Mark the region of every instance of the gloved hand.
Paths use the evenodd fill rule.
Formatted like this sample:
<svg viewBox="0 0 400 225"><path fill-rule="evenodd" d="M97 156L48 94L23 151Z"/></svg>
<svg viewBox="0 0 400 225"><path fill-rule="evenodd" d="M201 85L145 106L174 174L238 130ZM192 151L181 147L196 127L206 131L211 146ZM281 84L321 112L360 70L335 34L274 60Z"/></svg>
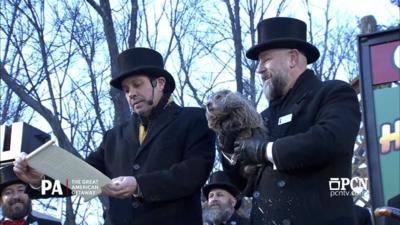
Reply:
<svg viewBox="0 0 400 225"><path fill-rule="evenodd" d="M266 157L266 150L267 142L264 137L259 136L255 136L247 139L238 140L234 142L234 152L239 155L239 160L243 162L245 164L260 164L265 163L268 161Z"/></svg>
<svg viewBox="0 0 400 225"><path fill-rule="evenodd" d="M222 131L217 137L217 144L218 150L219 150L227 154L233 154L234 152L234 142L240 132L238 131L240 130L231 130L229 131Z"/></svg>

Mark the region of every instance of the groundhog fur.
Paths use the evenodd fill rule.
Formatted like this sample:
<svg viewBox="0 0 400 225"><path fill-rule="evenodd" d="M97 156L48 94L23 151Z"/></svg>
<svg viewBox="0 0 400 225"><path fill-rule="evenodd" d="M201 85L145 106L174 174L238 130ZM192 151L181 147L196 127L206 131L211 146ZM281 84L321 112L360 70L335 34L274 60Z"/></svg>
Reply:
<svg viewBox="0 0 400 225"><path fill-rule="evenodd" d="M209 128L216 132L219 144L219 147L223 149L221 153L233 166L240 155L235 153L233 151L234 141L251 137L259 134L267 140L267 130L261 116L250 102L239 93L235 93L229 90L222 90L213 94L209 99L206 105L206 116ZM259 165L241 165L241 175L246 178L255 174Z"/></svg>
<svg viewBox="0 0 400 225"><path fill-rule="evenodd" d="M254 134L265 133L266 131L261 115L257 112L255 108L248 100L238 93L234 93L229 90L222 90L213 94L209 99L206 106L207 106L206 116L208 121L208 126L218 134L223 134L227 132L239 132L238 138L247 138L253 136Z"/></svg>
<svg viewBox="0 0 400 225"><path fill-rule="evenodd" d="M267 131L262 118L253 105L245 98L241 94L232 92L229 90L222 90L213 94L209 99L206 106L206 116L209 128L216 132L217 136L223 136L233 134L235 135L234 139L238 140L248 138L257 135L267 136Z"/></svg>

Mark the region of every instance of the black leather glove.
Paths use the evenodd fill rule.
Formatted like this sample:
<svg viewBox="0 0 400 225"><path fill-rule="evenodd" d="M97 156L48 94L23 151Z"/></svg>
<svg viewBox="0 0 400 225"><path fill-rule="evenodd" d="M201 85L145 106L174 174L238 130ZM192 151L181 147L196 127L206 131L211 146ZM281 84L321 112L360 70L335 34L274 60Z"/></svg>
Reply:
<svg viewBox="0 0 400 225"><path fill-rule="evenodd" d="M243 162L245 164L260 164L265 163L268 161L266 157L266 149L267 141L263 138L259 136L255 136L247 139L239 140L235 141L234 146L234 152L238 154L239 154L239 160Z"/></svg>
<svg viewBox="0 0 400 225"><path fill-rule="evenodd" d="M220 133L217 137L217 144L218 150L228 154L233 154L234 152L234 142L240 132L237 130L233 130L229 131L224 131Z"/></svg>

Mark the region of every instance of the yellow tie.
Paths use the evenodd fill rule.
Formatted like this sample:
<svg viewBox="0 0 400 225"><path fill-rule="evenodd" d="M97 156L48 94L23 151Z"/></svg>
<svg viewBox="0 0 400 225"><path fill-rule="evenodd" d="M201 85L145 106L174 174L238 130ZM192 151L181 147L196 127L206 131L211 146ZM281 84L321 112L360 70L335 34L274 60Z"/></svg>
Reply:
<svg viewBox="0 0 400 225"><path fill-rule="evenodd" d="M145 128L142 123L140 123L139 128L139 140L140 144L142 144L146 136L147 132Z"/></svg>
<svg viewBox="0 0 400 225"><path fill-rule="evenodd" d="M144 124L140 123L139 128L139 140L140 144L142 144L146 136L147 132L147 131L143 125ZM167 103L164 108L171 104L173 101L173 96L169 96L171 97L169 98Z"/></svg>

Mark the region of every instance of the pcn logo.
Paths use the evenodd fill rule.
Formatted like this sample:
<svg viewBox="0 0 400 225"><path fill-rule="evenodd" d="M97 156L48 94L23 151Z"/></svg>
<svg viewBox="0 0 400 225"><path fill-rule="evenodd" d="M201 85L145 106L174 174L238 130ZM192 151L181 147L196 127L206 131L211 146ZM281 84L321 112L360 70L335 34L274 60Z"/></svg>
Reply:
<svg viewBox="0 0 400 225"><path fill-rule="evenodd" d="M367 189L368 185L368 178L367 178L354 177L350 179L348 178L330 178L329 183L330 195L331 197L336 196L353 196L357 195L356 190L361 188L362 189Z"/></svg>

